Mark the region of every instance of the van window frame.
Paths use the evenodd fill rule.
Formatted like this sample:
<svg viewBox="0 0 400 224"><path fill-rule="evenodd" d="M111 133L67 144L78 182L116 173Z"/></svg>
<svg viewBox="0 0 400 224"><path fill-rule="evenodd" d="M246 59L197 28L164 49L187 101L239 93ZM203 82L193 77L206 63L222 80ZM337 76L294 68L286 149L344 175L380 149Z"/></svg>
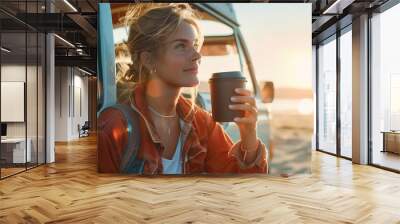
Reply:
<svg viewBox="0 0 400 224"><path fill-rule="evenodd" d="M197 7L196 9L206 13L217 21L222 23L228 26L233 29L233 34L235 38L235 43L238 50L239 59L241 68L241 71L244 72L244 68L243 63L246 63L249 71L249 74L251 78L252 89L255 96L258 96L260 93L259 86L257 85L257 81L255 80L255 76L253 64L251 63L250 56L245 43L242 35L240 31L240 25L235 23L234 23L216 11L211 8L206 6L206 5L199 3L195 3L193 4Z"/></svg>

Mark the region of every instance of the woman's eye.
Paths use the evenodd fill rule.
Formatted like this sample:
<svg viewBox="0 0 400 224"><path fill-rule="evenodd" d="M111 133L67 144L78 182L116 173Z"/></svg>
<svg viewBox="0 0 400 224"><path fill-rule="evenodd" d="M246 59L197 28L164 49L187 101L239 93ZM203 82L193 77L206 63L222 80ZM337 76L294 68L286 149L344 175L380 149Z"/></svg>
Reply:
<svg viewBox="0 0 400 224"><path fill-rule="evenodd" d="M185 45L183 44L180 44L176 45L176 48L185 48Z"/></svg>

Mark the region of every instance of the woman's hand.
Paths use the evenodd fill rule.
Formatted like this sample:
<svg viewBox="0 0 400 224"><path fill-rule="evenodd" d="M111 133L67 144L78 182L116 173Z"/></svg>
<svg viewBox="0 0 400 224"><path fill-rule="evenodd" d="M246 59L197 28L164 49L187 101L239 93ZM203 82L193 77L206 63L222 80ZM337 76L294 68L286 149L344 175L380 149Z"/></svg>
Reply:
<svg viewBox="0 0 400 224"><path fill-rule="evenodd" d="M238 88L234 90L240 96L232 96L231 99L232 102L239 103L237 104L232 104L228 107L233 110L240 110L244 111L244 117L236 117L234 120L240 130L240 134L242 143L242 148L250 152L250 151L255 153L258 145L257 135L256 133L258 113L255 98L251 94L249 90L242 88Z"/></svg>

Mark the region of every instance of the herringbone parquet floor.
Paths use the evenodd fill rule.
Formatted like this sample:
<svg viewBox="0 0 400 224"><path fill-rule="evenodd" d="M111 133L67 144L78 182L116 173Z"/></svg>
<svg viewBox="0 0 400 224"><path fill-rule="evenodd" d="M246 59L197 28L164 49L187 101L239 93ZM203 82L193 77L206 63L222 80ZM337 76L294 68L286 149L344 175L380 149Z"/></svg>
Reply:
<svg viewBox="0 0 400 224"><path fill-rule="evenodd" d="M318 152L312 152L312 174L294 176L287 178L273 176L259 175L169 177L146 177L100 174L96 173L96 145L94 137L66 144L56 144L56 163L40 167L0 181L0 223L212 223L373 223L400 223L400 175L368 166L352 165L351 162Z"/></svg>

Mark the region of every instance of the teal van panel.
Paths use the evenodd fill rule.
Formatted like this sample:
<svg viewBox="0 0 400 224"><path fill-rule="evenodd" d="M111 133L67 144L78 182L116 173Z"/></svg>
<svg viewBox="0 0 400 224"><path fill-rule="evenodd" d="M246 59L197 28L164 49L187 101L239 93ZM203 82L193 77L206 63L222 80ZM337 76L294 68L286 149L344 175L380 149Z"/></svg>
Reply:
<svg viewBox="0 0 400 224"><path fill-rule="evenodd" d="M115 59L115 53L113 31L113 26L112 19L111 8L109 3L98 3L98 37L97 41L98 49L97 61L98 71L98 106L97 110L98 114L103 109L116 103L116 87L115 76L116 72Z"/></svg>

